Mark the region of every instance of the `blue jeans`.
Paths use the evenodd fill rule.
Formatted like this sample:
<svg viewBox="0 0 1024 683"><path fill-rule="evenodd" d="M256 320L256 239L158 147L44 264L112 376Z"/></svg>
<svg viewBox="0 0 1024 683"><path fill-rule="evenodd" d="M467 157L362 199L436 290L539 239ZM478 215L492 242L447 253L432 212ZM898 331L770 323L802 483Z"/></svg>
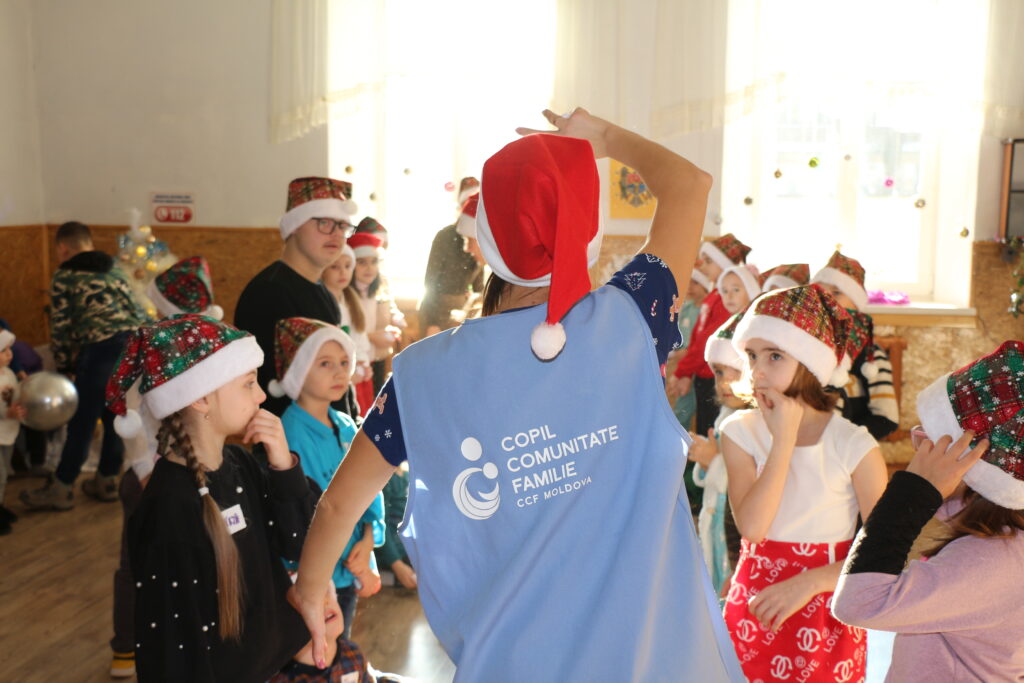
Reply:
<svg viewBox="0 0 1024 683"><path fill-rule="evenodd" d="M55 475L64 484L71 485L75 482L87 457L96 422L99 418L103 424L103 438L98 473L103 476L118 476L123 460L124 446L113 425L115 414L106 408L105 393L107 382L130 336L130 332L120 332L105 340L85 345L81 348L76 365L75 384L79 400L78 408L68 424L67 437Z"/></svg>

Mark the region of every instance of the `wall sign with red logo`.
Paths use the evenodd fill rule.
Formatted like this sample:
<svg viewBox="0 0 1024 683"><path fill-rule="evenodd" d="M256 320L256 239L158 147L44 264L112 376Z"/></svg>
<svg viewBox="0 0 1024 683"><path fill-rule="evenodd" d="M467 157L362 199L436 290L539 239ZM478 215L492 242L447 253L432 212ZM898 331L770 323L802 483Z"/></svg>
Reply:
<svg viewBox="0 0 1024 683"><path fill-rule="evenodd" d="M187 192L175 193L152 192L151 197L151 219L154 224L186 225L194 223L196 210L194 193Z"/></svg>

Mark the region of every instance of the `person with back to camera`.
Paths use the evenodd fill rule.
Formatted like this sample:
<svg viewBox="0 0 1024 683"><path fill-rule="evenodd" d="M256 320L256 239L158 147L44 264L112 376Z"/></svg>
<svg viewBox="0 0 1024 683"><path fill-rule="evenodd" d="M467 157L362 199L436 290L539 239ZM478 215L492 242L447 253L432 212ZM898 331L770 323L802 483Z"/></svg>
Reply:
<svg viewBox="0 0 1024 683"><path fill-rule="evenodd" d="M455 664L457 681L592 680L637 681L738 681L743 679L704 567L683 485L688 439L665 400L661 366L679 335L675 319L696 253L712 178L687 160L642 137L578 109L566 116L544 113L557 130L548 135L520 128L528 136L507 145L485 162L476 222L481 248L494 272L488 283L484 316L411 345L395 359L394 370L317 509L304 549L292 598L312 631L318 661L324 651L323 595L352 526L402 461L409 459L411 485L402 538L419 580L420 597L431 626ZM599 255L599 181L594 157L611 156L638 170L659 200L646 245L607 285L592 292L587 267Z"/></svg>

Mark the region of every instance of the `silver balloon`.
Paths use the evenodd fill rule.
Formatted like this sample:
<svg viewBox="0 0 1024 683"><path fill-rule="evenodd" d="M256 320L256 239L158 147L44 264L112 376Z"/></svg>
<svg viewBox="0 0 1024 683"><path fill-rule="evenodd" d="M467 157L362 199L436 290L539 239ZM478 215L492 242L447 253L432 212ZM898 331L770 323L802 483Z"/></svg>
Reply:
<svg viewBox="0 0 1024 683"><path fill-rule="evenodd" d="M78 394L72 382L63 375L45 371L32 374L21 383L19 402L26 408L26 416L21 422L30 428L42 431L48 431L61 427L69 421L76 411L78 404Z"/></svg>

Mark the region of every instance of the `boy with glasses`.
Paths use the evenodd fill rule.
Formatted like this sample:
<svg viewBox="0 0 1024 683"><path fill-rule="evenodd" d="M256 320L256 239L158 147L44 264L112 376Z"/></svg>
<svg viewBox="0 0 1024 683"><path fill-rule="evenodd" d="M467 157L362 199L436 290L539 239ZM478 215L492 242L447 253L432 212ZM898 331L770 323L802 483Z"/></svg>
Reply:
<svg viewBox="0 0 1024 683"><path fill-rule="evenodd" d="M352 229L351 219L358 207L352 200L352 185L348 182L322 177L305 177L292 180L288 189L287 209L280 221L281 234L285 244L281 259L267 266L248 283L238 300L234 321L236 326L253 334L265 354L264 364L258 371L258 382L265 391L274 375L275 360L274 331L278 320L291 317L305 317L338 325L340 321L340 310L336 300L320 281L324 269L338 259ZM335 408L354 417L359 414L351 390L342 400L334 404ZM290 402L286 397L278 398L269 396L263 407L280 416Z"/></svg>

